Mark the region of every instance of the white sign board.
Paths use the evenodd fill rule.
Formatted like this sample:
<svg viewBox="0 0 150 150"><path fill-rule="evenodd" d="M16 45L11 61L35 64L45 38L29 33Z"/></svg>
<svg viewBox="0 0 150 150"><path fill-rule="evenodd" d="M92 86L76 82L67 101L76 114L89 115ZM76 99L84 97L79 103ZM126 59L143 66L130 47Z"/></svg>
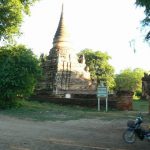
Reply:
<svg viewBox="0 0 150 150"><path fill-rule="evenodd" d="M103 86L98 86L97 89L98 105L98 111L100 111L100 99L101 97L105 97L106 99L106 113L108 110L108 94L107 87Z"/></svg>
<svg viewBox="0 0 150 150"><path fill-rule="evenodd" d="M107 97L108 93L107 91L107 87L100 87L100 85L97 89L97 97Z"/></svg>

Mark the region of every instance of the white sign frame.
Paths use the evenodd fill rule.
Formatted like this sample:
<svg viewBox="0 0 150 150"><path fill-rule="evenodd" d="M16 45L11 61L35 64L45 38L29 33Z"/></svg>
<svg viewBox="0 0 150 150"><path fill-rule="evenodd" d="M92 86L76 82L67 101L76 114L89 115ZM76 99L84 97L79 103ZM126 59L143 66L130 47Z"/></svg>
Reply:
<svg viewBox="0 0 150 150"><path fill-rule="evenodd" d="M98 111L100 111L100 98L105 98L106 108L105 108L107 113L108 109L108 90L106 86L99 86L97 87L97 91L98 105Z"/></svg>

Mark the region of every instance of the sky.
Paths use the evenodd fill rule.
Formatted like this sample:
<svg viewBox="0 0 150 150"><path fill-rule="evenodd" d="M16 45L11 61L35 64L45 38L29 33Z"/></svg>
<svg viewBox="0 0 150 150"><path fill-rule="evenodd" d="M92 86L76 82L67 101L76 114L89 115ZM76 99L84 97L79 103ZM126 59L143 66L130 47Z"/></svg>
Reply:
<svg viewBox="0 0 150 150"><path fill-rule="evenodd" d="M140 22L144 17L143 8L137 8L134 4L135 0L41 0L37 2L31 7L31 16L25 16L24 21L22 25L21 30L23 34L18 40L18 42L26 45L33 50L34 53L39 57L41 53L48 54L52 46L53 38L57 28L60 17L62 2L63 1L64 5L64 14L65 20L68 30L70 33L73 47L76 51L76 53L86 48L93 49L94 51L98 51L107 52L111 59L109 62L115 69L115 72L118 73L122 70L129 68L133 69L138 68L142 68L148 71L150 70L150 48L148 44L143 41L143 32L141 32L141 26Z"/></svg>

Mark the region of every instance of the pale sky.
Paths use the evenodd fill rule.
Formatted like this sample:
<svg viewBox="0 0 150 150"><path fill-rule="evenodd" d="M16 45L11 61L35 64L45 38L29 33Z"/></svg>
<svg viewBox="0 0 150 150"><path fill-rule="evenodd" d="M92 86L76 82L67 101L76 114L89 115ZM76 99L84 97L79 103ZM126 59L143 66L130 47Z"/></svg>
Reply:
<svg viewBox="0 0 150 150"><path fill-rule="evenodd" d="M64 0L64 13L65 19L67 26L72 38L73 48L75 48L77 53L81 50L88 48L95 50L99 50L103 52L107 52L112 58L109 63L115 68L117 74L121 70L128 68L134 69L135 68L142 68L146 70L150 70L150 49L148 45L143 40L142 34L140 31L140 21L144 16L143 9L137 8L134 4L135 0ZM18 41L19 42L25 44L32 49L35 54L39 56L42 53L48 54L49 50L52 48L52 44L53 38L57 28L60 16L61 10L62 0L42 0L36 3L31 9L31 14L29 17L25 16L24 22L22 26L22 30L23 34ZM135 44L136 52L131 48L129 42L133 39L135 39Z"/></svg>

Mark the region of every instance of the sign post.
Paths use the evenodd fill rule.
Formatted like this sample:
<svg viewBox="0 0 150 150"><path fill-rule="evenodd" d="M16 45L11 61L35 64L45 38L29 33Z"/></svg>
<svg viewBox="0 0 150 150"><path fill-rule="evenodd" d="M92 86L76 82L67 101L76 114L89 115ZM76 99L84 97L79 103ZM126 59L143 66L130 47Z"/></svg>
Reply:
<svg viewBox="0 0 150 150"><path fill-rule="evenodd" d="M102 84L103 85L99 85L97 88L97 92L98 104L98 111L100 111L100 98L103 97L105 98L106 106L106 113L108 110L108 92L107 87Z"/></svg>
<svg viewBox="0 0 150 150"><path fill-rule="evenodd" d="M98 111L100 111L100 97L98 97Z"/></svg>

